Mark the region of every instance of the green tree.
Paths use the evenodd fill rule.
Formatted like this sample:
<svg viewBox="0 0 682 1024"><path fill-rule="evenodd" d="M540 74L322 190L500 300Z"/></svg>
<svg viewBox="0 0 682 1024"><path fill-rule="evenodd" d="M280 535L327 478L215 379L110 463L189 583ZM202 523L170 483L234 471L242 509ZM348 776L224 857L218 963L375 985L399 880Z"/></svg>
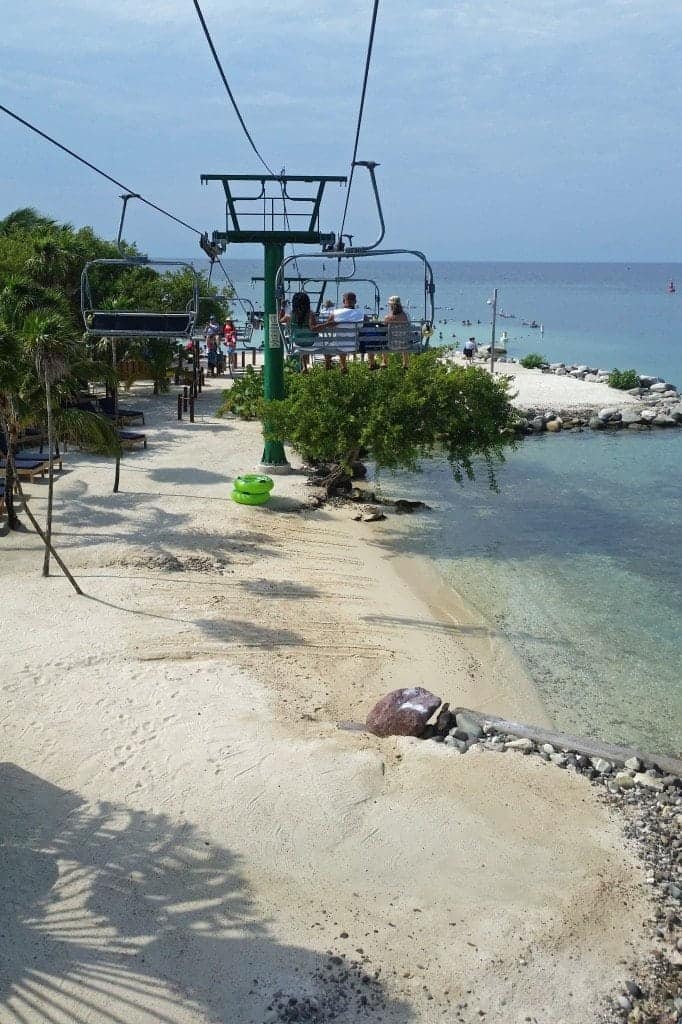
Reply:
<svg viewBox="0 0 682 1024"><path fill-rule="evenodd" d="M328 491L347 484L353 463L362 455L371 458L378 468L418 470L423 459L441 455L447 458L456 481L474 477L475 460L483 460L491 485L495 486L494 466L503 459L505 449L514 444L515 413L508 400L507 383L478 369L440 364L435 350L412 358L405 369L395 356L386 370L374 374L365 363L351 363L346 374L315 367L307 373L290 376L285 400L263 402L261 408L267 437L287 439L310 463L333 463L337 467L327 481Z"/></svg>

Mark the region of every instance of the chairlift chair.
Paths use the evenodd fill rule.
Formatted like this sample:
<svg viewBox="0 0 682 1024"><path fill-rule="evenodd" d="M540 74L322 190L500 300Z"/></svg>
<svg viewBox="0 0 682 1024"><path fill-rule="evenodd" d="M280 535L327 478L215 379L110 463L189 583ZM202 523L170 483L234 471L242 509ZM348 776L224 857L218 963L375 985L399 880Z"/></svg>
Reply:
<svg viewBox="0 0 682 1024"><path fill-rule="evenodd" d="M190 338L196 322L199 298L198 277L193 266L187 262L164 259L151 259L147 257L97 258L86 263L81 276L81 308L86 334L96 337L127 338L154 337L161 338ZM108 309L93 299L93 270L97 267L105 267L123 271L133 268L145 268L184 269L191 273L193 282L190 299L185 309L172 311Z"/></svg>

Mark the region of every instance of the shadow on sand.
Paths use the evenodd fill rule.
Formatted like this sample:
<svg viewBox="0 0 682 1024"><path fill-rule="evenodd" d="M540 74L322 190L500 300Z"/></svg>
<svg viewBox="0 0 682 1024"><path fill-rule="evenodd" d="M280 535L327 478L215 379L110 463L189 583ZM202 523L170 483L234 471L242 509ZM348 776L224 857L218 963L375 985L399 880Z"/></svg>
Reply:
<svg viewBox="0 0 682 1024"><path fill-rule="evenodd" d="M0 848L2 963L0 970L0 1023L7 1024L189 1024L212 1021L227 1024L258 1024L266 1018L276 990L298 999L315 998L328 1019L346 1022L368 1019L404 1024L415 1019L408 1006L391 1001L374 980L370 989L375 1007L357 1006L354 993L344 1006L337 981L330 981L328 955L278 942L269 932L268 921L257 916L236 855L209 842L189 823L111 803L88 804L78 794L61 789L11 763L0 764L0 790L3 795L3 842Z"/></svg>

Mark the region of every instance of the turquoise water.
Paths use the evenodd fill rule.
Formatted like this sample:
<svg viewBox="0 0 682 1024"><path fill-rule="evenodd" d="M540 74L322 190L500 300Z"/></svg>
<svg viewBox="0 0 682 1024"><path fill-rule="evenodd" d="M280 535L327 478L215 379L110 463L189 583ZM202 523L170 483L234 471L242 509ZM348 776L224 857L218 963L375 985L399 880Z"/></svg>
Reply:
<svg viewBox="0 0 682 1024"><path fill-rule="evenodd" d="M485 482L455 486L445 465L431 464L419 477L384 478L385 492L426 497L437 512L411 521L404 547L431 558L457 591L508 637L539 687L559 727L663 752L682 753L682 485L682 430L606 435L589 432L527 439L499 471L500 494L490 493ZM682 265L435 263L437 318L444 343L473 334L481 341L489 340L489 296L497 285L501 309L518 315L499 323L509 334L511 355L538 350L549 358L655 373L682 387ZM417 310L422 299L422 282L416 264L365 262L362 275L376 277L384 300L396 291ZM232 263L230 271L241 290L257 301L249 276L261 272L257 264ZM544 323L544 335L521 325L523 319ZM357 287L360 305L371 302L369 290ZM672 277L681 291L669 296L665 286ZM474 321L473 328L461 326L462 318Z"/></svg>

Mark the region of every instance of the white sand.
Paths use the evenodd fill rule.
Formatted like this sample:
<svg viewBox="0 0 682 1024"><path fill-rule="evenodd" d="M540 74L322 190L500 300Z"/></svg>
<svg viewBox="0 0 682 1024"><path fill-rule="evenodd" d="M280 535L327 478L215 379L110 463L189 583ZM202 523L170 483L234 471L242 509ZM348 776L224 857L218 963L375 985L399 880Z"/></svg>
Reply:
<svg viewBox="0 0 682 1024"><path fill-rule="evenodd" d="M620 409L627 405L641 405L641 401L628 393L614 389L605 384L588 382L568 376L558 376L552 373L544 373L538 369L527 369L516 363L497 363L495 369L497 375L509 378L511 385L512 404L521 409L536 407L540 410L573 410L582 409L599 410L603 408ZM461 353L456 353L454 361L459 365L464 365L465 361ZM488 363L477 359L474 365L484 369L488 369Z"/></svg>
<svg viewBox="0 0 682 1024"><path fill-rule="evenodd" d="M567 376L558 376L552 373L543 373L539 370L526 369L518 364L501 364L498 369L499 374L510 377L512 384L510 391L514 395L513 404L520 408L536 407L543 410L552 408L556 411L575 409L591 409L598 410L603 408L620 409L627 405L642 405L639 400L626 392L616 390L606 384L587 382Z"/></svg>
<svg viewBox="0 0 682 1024"><path fill-rule="evenodd" d="M327 950L363 960L386 984L386 1010L367 1019L399 1023L454 1020L460 1002L464 1021L491 1019L586 1024L596 1003L622 979L648 910L641 875L614 822L584 780L510 753L457 756L434 744L340 731L336 721L362 718L375 699L394 686L419 682L452 701L532 720L544 717L538 697L502 641L414 562L390 557L400 533L393 519L375 525L352 523L350 511L295 512L307 492L300 474L278 479L271 507L251 510L228 502L228 478L259 461L258 425L216 421L205 415L214 400L205 392L196 425L174 423L172 397L151 404L150 450L124 459L121 494L111 495L111 465L69 452L68 471L57 483L56 542L89 596L78 599L62 578L39 579L40 550L32 534L0 539L4 645L0 657L3 811L0 1024L261 1022L273 992L325 995L314 975ZM196 558L190 570L168 572L157 559ZM35 512L43 512L44 486L30 486Z"/></svg>

